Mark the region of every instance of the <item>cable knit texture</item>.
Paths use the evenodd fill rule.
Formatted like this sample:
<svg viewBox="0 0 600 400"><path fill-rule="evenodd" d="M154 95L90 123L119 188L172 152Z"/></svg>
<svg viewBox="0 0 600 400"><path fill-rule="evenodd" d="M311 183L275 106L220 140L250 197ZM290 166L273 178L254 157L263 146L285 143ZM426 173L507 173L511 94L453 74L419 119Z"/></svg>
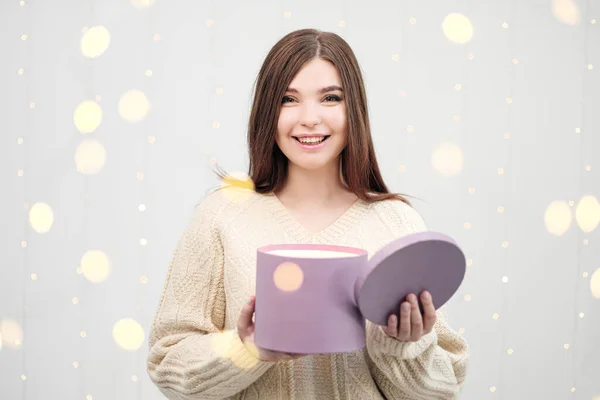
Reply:
<svg viewBox="0 0 600 400"><path fill-rule="evenodd" d="M367 322L365 349L349 353L325 355L311 355L291 361L275 363L259 360L244 346L236 332L237 321L242 307L255 292L256 248L271 243L309 243L332 244L364 248L370 256L394 239L410 233L427 230L424 221L415 209L398 200L388 200L371 204L359 200L334 222L320 232L312 232L303 227L273 194L262 195L249 190L225 189L208 194L196 208L178 242L169 267L164 288L150 333L147 370L151 379L167 398L185 400L215 399L345 400L394 399L457 399L465 382L469 354L466 340L448 325L444 306L437 310L437 321L433 331L416 342L401 342L386 335L380 326Z"/></svg>

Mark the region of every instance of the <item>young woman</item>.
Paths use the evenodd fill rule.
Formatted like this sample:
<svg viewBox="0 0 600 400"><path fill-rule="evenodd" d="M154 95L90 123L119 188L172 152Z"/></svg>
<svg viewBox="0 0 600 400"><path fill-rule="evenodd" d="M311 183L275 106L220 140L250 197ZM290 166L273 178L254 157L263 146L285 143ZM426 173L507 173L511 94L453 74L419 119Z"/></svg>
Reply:
<svg viewBox="0 0 600 400"><path fill-rule="evenodd" d="M448 326L443 306L435 312L428 292L411 294L399 307L397 316L391 314L387 327L367 322L367 345L363 350L350 353L325 355L296 355L268 351L253 344L253 326L256 248L274 243L325 243L365 248L370 256L395 238L428 229L420 215L402 195L390 193L380 174L371 136L365 91L359 65L349 45L336 34L305 29L290 33L280 40L268 54L257 79L248 131L250 163L249 173L254 189L218 190L208 195L196 209L174 252L164 289L149 337L148 374L164 395L171 399L357 399L455 399L465 383L469 352L465 339ZM416 295L424 304L424 316L419 311Z"/></svg>

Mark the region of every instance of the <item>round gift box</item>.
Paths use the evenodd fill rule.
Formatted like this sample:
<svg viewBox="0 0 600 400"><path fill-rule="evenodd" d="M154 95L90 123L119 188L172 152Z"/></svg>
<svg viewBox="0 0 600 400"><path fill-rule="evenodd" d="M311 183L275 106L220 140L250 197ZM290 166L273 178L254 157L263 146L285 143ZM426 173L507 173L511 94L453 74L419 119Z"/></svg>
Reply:
<svg viewBox="0 0 600 400"><path fill-rule="evenodd" d="M357 277L361 275L367 263L368 254L365 250L351 247L309 244L278 244L260 247L257 252L256 300L255 311L255 343L260 347L276 351L305 354L314 353L337 353L354 351L365 347L365 320L357 306L355 288Z"/></svg>
<svg viewBox="0 0 600 400"><path fill-rule="evenodd" d="M367 251L357 248L331 245L309 244L278 244L263 246L257 250L255 328L255 343L260 347L280 352L308 354L351 352L363 348L365 344L365 324L367 320L379 325L386 325L389 314L398 314L400 303L411 293L418 295L425 289L432 295L434 309L438 309L455 294L463 280L466 270L466 260L464 254L452 238L443 234L429 231L405 235L391 242L376 252L369 261ZM423 305L419 298L419 311L424 312Z"/></svg>

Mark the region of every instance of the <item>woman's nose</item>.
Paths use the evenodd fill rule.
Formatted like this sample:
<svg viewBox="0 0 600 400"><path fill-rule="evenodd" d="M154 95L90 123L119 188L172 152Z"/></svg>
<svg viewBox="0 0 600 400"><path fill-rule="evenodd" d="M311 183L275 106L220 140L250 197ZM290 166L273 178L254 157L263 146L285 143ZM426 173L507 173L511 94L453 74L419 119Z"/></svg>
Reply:
<svg viewBox="0 0 600 400"><path fill-rule="evenodd" d="M311 126L317 125L321 122L320 109L320 105L309 102L303 105L302 111L300 117L300 122L302 125Z"/></svg>

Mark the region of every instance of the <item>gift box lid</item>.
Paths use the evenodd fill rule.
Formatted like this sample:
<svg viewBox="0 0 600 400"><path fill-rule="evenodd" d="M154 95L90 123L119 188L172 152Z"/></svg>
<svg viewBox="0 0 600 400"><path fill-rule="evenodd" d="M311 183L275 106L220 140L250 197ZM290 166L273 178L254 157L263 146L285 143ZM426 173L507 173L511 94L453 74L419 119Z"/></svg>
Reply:
<svg viewBox="0 0 600 400"><path fill-rule="evenodd" d="M400 305L406 298L407 294L414 293L418 297L424 289L431 293L434 306L436 310L446 303L456 293L464 278L466 270L466 261L463 253L453 238L441 233L428 231L410 234L399 238L391 242L375 253L368 262L367 274L357 284L357 304L363 316L368 320L379 325L387 325L387 320L390 314L399 315ZM422 314L423 308L419 298L419 304Z"/></svg>

